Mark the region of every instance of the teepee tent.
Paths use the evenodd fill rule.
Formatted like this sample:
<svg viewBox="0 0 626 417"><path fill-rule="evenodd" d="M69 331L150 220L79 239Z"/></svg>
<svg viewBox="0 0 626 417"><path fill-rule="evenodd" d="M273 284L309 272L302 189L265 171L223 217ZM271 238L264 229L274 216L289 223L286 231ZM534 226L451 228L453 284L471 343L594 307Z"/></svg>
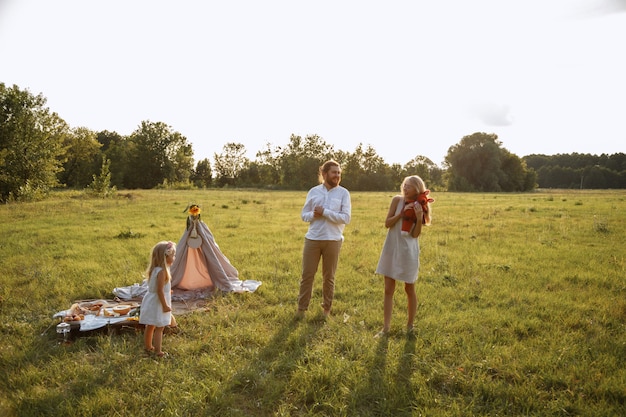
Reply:
<svg viewBox="0 0 626 417"><path fill-rule="evenodd" d="M224 291L230 291L233 282L238 282L238 271L221 251L207 225L199 219L191 221L191 226L184 232L177 245L176 257L174 262L170 268L172 276L172 287L184 290L194 290L214 287ZM199 247L191 241L201 240Z"/></svg>
<svg viewBox="0 0 626 417"><path fill-rule="evenodd" d="M209 297L217 290L225 292L254 292L263 283L255 280L240 280L238 271L221 251L208 227L200 218L200 208L196 205L191 205L186 209L189 213L187 220L187 226L177 245L176 257L170 268L171 275L172 299L177 300L201 299ZM123 300L142 299L148 289L147 281L145 278L141 284L135 284L131 286L114 288L113 292L116 297Z"/></svg>
<svg viewBox="0 0 626 417"><path fill-rule="evenodd" d="M194 213L194 204L189 207L189 215L187 221L187 227L177 245L176 259L170 268L172 279L172 288L175 295L180 295L186 292L195 292L212 291L216 289L226 292L236 291L245 292L256 290L261 283L259 281L249 280L244 281L240 280L238 271L220 249L207 225L200 218L199 209Z"/></svg>

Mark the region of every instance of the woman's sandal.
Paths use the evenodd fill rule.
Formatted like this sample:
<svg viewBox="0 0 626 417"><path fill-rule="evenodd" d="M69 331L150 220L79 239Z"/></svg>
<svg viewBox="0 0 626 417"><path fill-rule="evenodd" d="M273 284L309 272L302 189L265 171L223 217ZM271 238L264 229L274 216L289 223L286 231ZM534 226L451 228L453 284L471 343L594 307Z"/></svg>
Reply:
<svg viewBox="0 0 626 417"><path fill-rule="evenodd" d="M165 352L160 352L155 355L159 358L168 358L170 357L169 353Z"/></svg>
<svg viewBox="0 0 626 417"><path fill-rule="evenodd" d="M146 354L150 356L153 355L155 351L154 347L150 348L144 348L145 355Z"/></svg>

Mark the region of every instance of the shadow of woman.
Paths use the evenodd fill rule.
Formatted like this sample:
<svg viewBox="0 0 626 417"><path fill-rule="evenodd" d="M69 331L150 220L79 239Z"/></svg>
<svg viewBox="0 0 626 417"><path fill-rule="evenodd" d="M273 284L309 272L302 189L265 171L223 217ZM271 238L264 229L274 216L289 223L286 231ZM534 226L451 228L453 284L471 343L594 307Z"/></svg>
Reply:
<svg viewBox="0 0 626 417"><path fill-rule="evenodd" d="M385 415L387 408L385 404L390 393L386 383L385 375L388 364L388 359L389 339L386 337L377 338L378 342L368 364L367 377L363 379L363 383L359 386L355 386L349 402L346 415Z"/></svg>
<svg viewBox="0 0 626 417"><path fill-rule="evenodd" d="M232 377L224 392L225 396L238 404L256 404L256 408L278 407L290 388L289 382L307 354L309 347L316 340L314 336L324 324L323 320L318 322L312 321L302 322L289 320L275 333L263 349Z"/></svg>
<svg viewBox="0 0 626 417"><path fill-rule="evenodd" d="M398 400L404 402L408 402L407 404L403 404L401 408L405 409L408 412L415 409L418 404L412 404L411 400L418 397L417 393L413 387L414 386L412 379L415 368L416 350L416 341L415 336L411 335L407 337L404 347L402 355L399 359L395 378L392 378L396 385L394 391Z"/></svg>

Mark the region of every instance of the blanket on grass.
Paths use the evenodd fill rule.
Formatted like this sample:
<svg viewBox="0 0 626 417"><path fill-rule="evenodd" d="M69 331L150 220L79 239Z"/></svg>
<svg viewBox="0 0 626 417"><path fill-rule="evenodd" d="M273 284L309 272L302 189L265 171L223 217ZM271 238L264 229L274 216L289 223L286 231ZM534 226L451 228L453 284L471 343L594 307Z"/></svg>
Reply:
<svg viewBox="0 0 626 417"><path fill-rule="evenodd" d="M81 331L89 331L99 329L106 326L127 324L132 325L138 325L138 315L141 303L140 300L121 300L116 298L111 300L100 299L86 300L77 300L69 309L59 311L53 315L53 318L69 323L72 327ZM207 308L208 299L202 299L182 300L172 300L172 314L177 315L187 314L194 311ZM121 307L129 307L127 314L120 314L115 311Z"/></svg>

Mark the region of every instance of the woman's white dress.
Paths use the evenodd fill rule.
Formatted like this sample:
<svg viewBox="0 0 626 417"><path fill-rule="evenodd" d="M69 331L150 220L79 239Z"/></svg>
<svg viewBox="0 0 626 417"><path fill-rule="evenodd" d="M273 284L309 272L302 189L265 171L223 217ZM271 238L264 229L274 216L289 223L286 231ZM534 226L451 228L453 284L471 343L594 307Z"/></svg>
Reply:
<svg viewBox="0 0 626 417"><path fill-rule="evenodd" d="M144 296L140 308L140 314L139 323L143 324L152 325L159 327L163 327L169 325L171 320L171 312L164 312L157 293L157 288L158 282L157 275L163 269L160 267L156 267L152 272L150 279L148 281L148 291ZM163 289L166 301L171 307L171 280L166 282Z"/></svg>
<svg viewBox="0 0 626 417"><path fill-rule="evenodd" d="M410 236L403 236L401 233L401 227L402 221L400 220L387 230L387 234L375 273L383 275L401 281L408 283L415 283L418 277L419 261L419 255L420 251L418 238L414 238ZM404 206L402 201L396 209L396 215L401 212Z"/></svg>

